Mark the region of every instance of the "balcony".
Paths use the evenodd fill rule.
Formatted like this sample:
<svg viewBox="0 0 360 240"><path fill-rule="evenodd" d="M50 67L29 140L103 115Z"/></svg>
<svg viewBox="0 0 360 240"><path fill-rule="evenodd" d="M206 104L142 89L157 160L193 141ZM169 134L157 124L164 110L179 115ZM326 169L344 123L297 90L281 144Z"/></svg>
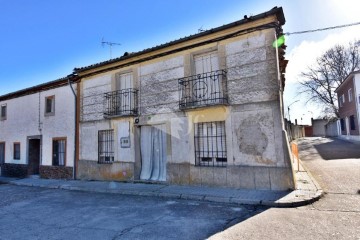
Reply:
<svg viewBox="0 0 360 240"><path fill-rule="evenodd" d="M104 94L105 104L105 109L104 116L105 118L121 116L136 116L138 113L138 91L139 90L130 88L128 89L124 89L116 91L110 92Z"/></svg>
<svg viewBox="0 0 360 240"><path fill-rule="evenodd" d="M179 108L181 109L194 108L206 106L217 105L221 105L228 104L227 87L226 70L218 70L214 71L195 75L179 79L179 91L180 95Z"/></svg>

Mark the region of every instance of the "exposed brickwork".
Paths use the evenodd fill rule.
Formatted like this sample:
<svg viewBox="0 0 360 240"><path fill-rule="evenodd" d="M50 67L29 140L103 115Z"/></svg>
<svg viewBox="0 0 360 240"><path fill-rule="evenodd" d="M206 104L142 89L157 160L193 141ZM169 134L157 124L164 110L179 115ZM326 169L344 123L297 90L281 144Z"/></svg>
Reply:
<svg viewBox="0 0 360 240"><path fill-rule="evenodd" d="M2 175L8 177L26 177L28 174L28 165L22 164L14 164L4 163L1 168L2 170Z"/></svg>
<svg viewBox="0 0 360 240"><path fill-rule="evenodd" d="M41 178L54 179L72 179L73 177L73 169L72 167L54 166L40 166L40 176Z"/></svg>
<svg viewBox="0 0 360 240"><path fill-rule="evenodd" d="M339 101L341 96L344 96L344 102L341 107L339 105L339 112L340 118L345 120L346 116L348 118L353 115L355 119L355 130L349 130L351 136L352 135L359 135L359 129L357 117L356 108L357 98L356 98L354 90L355 88L353 79L349 79L345 82L344 82L340 89L339 89L337 93ZM350 103L349 98L349 89L351 89L352 93L352 100ZM342 135L346 135L346 129L342 131Z"/></svg>

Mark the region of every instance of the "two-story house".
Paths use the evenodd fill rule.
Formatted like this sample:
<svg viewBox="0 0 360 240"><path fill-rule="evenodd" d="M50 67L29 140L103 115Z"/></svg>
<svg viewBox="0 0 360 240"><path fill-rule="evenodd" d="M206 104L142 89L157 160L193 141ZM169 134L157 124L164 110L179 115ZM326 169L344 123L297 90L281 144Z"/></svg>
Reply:
<svg viewBox="0 0 360 240"><path fill-rule="evenodd" d="M335 91L338 97L338 102L340 122L341 133L340 137L347 139L360 140L360 133L359 129L360 123L360 113L359 109L360 105L360 71L355 71L350 73L347 77L342 83Z"/></svg>
<svg viewBox="0 0 360 240"><path fill-rule="evenodd" d="M79 90L80 94L79 153L77 177L81 179L143 181L156 181L177 184L187 184L241 188L286 190L294 187L293 175L287 138L284 129L282 96L285 80L283 76L287 62L284 58L284 49L273 44L282 33L282 25L286 22L281 8L274 8L267 12L246 18L241 20L138 52L125 54L121 57L89 66L75 69L74 74L80 79Z"/></svg>
<svg viewBox="0 0 360 240"><path fill-rule="evenodd" d="M1 176L22 177L30 175L39 175L44 178L65 178L70 179L74 177L75 137L75 98L69 83L76 92L76 83L70 83L68 78L64 78L4 95L0 97L0 154Z"/></svg>

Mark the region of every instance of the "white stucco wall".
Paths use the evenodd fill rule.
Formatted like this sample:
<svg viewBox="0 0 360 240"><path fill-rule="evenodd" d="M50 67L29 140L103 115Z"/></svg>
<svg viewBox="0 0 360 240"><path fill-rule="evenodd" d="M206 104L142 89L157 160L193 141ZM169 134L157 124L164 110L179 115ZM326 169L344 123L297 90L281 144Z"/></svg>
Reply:
<svg viewBox="0 0 360 240"><path fill-rule="evenodd" d="M42 136L42 156L41 165L52 165L52 138L66 137L67 146L66 151L66 166L73 166L74 154L74 131L75 125L74 121L75 115L74 96L69 86L64 86L58 88L2 101L1 100L0 104L7 104L7 119L0 122L0 142L6 142L5 159L5 163L11 163L24 164L28 163L28 146L27 137L32 136ZM51 116L45 116L45 97L55 95L55 115ZM21 145L20 160L13 160L13 142L20 142ZM73 85L73 86L76 91L76 85Z"/></svg>

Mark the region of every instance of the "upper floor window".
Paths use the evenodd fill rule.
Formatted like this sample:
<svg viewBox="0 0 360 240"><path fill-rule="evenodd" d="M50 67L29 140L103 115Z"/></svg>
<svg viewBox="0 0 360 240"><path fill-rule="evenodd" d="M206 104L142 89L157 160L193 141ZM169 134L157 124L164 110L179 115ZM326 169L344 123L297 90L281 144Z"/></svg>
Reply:
<svg viewBox="0 0 360 240"><path fill-rule="evenodd" d="M49 96L45 98L45 115L54 115L55 113L55 96Z"/></svg>
<svg viewBox="0 0 360 240"><path fill-rule="evenodd" d="M348 91L348 98L349 102L351 102L353 98L352 93L352 91L351 87Z"/></svg>
<svg viewBox="0 0 360 240"><path fill-rule="evenodd" d="M14 160L20 160L20 144L19 142L15 142L13 145L13 156Z"/></svg>
<svg viewBox="0 0 360 240"><path fill-rule="evenodd" d="M183 108L201 106L207 105L222 104L227 104L226 83L227 85L226 76L226 70L219 70L219 61L217 52L211 52L209 53L195 55L193 59L194 65L194 70L193 72L195 75L179 79L180 100L179 107Z"/></svg>
<svg viewBox="0 0 360 240"><path fill-rule="evenodd" d="M5 104L1 105L1 109L0 120L6 120L7 116L7 106L8 105Z"/></svg>
<svg viewBox="0 0 360 240"><path fill-rule="evenodd" d="M104 115L105 117L124 116L137 115L138 111L138 96L138 90L133 88L133 73L132 72L128 73L119 73L115 75L115 79L116 91L108 92L104 94L105 102L105 108Z"/></svg>
<svg viewBox="0 0 360 240"><path fill-rule="evenodd" d="M345 102L345 97L343 93L339 98L339 104L341 108Z"/></svg>

